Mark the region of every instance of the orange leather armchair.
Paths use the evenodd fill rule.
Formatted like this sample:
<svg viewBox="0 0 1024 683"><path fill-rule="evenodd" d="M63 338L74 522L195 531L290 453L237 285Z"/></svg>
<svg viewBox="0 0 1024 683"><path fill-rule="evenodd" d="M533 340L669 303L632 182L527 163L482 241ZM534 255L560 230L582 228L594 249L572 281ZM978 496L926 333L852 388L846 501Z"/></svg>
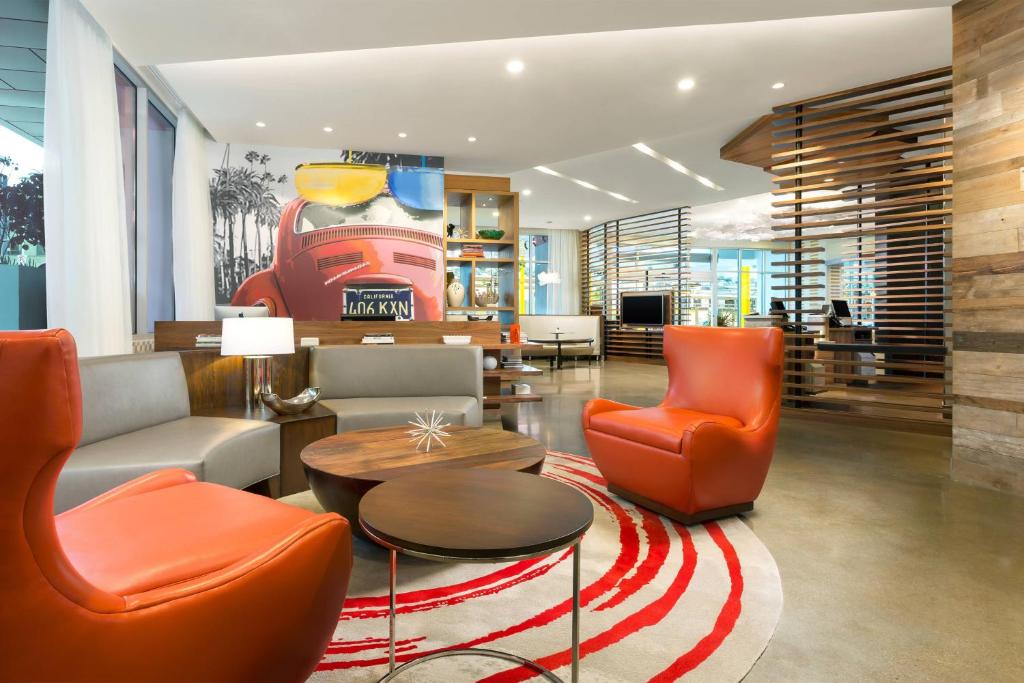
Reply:
<svg viewBox="0 0 1024 683"><path fill-rule="evenodd" d="M81 434L81 399L75 345L67 331L0 332L0 384L7 394L0 416L0 681L303 681L315 668L337 624L351 569L351 536L347 521L334 514L318 515L245 492L198 481L185 470L163 470L133 480L55 518L52 499L58 474Z"/></svg>
<svg viewBox="0 0 1024 683"><path fill-rule="evenodd" d="M781 328L716 328L672 326L664 329L664 354L668 364L669 388L662 403L653 408L640 408L603 399L594 399L585 406L582 418L584 433L592 458L608 482L610 491L669 517L688 524L750 510L765 481L773 453L779 419L783 338Z"/></svg>

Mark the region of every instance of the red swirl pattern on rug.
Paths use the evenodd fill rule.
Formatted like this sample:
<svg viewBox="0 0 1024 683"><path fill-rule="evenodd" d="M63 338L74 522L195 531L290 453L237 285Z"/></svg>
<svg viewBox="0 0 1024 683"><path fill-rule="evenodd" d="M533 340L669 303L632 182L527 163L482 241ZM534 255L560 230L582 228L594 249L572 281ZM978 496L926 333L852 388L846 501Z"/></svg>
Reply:
<svg viewBox="0 0 1024 683"><path fill-rule="evenodd" d="M673 681L681 679L738 680L747 673L768 643L782 610L782 592L777 567L769 552L741 520L734 518L686 527L611 495L591 460L570 454L549 452L543 475L580 489L595 505L595 521L582 544L581 680L591 681ZM570 662L571 550L503 565L447 564L400 557L396 653L398 662L452 648L483 647L509 651L534 660L568 679ZM352 584L336 633L312 681L372 681L385 674L388 660L387 561L383 550L358 542ZM503 683L535 679L535 671L496 660L463 657L436 660L407 675L414 681L472 680Z"/></svg>

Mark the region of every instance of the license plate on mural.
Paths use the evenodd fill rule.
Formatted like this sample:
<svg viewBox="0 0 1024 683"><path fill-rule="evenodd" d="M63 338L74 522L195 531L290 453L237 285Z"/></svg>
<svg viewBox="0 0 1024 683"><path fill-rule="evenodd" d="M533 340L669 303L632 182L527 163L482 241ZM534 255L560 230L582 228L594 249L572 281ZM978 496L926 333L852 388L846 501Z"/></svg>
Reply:
<svg viewBox="0 0 1024 683"><path fill-rule="evenodd" d="M358 286L347 286L343 291L344 316L359 316L400 320L412 320L414 316L413 303L413 292L411 287L380 288L376 287L362 287Z"/></svg>

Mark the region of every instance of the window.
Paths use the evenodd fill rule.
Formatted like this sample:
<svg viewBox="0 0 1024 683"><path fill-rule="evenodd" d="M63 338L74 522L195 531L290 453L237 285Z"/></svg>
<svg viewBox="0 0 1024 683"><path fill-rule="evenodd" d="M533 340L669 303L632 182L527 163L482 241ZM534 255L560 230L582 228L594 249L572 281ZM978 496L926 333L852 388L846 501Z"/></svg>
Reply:
<svg viewBox="0 0 1024 683"><path fill-rule="evenodd" d="M0 329L37 329L46 327L45 270L46 255L42 215L43 211L43 149L36 138L24 133L18 133L6 126L0 126Z"/></svg>
<svg viewBox="0 0 1024 683"><path fill-rule="evenodd" d="M172 220L172 209L171 205L175 127L153 104L149 102L147 118L147 204L148 233L147 256L147 332L152 331L153 322L159 320L174 320Z"/></svg>
<svg viewBox="0 0 1024 683"><path fill-rule="evenodd" d="M156 320L170 320L174 318L172 228L171 211L175 118L155 95L151 93L137 73L121 57L115 57L115 81L120 124L124 181L133 333L151 333Z"/></svg>
<svg viewBox="0 0 1024 683"><path fill-rule="evenodd" d="M519 247L520 255L520 280L522 288L520 303L520 314L549 314L547 287L557 285L550 278L549 236L537 234L521 234Z"/></svg>
<svg viewBox="0 0 1024 683"><path fill-rule="evenodd" d="M693 285L691 296L691 320L695 325L741 326L746 315L757 314L767 314L771 298L772 274L780 269L771 265L771 250L736 248L694 248L691 253L691 278Z"/></svg>

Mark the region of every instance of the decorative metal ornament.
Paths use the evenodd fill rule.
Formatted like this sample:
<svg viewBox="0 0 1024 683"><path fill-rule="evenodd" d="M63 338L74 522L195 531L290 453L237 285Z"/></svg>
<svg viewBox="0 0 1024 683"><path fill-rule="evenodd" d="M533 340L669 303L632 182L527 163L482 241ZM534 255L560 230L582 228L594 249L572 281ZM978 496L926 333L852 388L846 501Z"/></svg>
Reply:
<svg viewBox="0 0 1024 683"><path fill-rule="evenodd" d="M411 437L410 441L414 441L418 452L425 444L424 452L430 452L433 441L437 442L442 448L446 446L442 438L451 435L443 429L450 426L451 422L444 422L444 413L433 410L428 414L415 413L415 421L407 421L416 428L407 432Z"/></svg>

